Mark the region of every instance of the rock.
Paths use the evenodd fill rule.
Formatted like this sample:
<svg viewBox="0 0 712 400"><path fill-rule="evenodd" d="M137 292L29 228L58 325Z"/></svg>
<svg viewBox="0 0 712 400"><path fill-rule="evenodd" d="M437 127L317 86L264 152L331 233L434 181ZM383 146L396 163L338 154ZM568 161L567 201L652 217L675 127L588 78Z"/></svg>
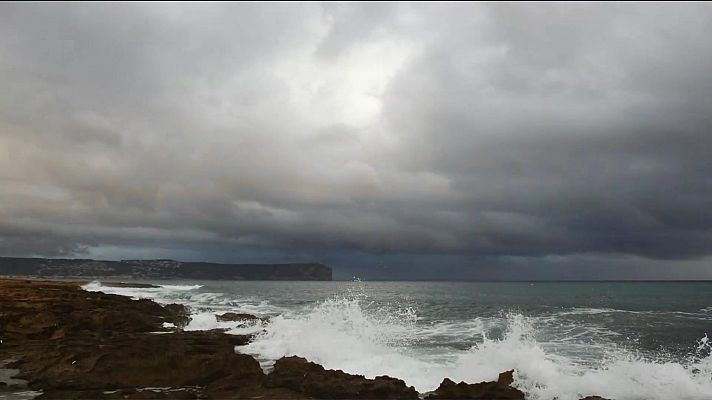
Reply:
<svg viewBox="0 0 712 400"><path fill-rule="evenodd" d="M586 397L579 400L611 400L598 396L588 396Z"/></svg>
<svg viewBox="0 0 712 400"><path fill-rule="evenodd" d="M189 310L184 305L173 303L169 304L163 306L170 314L169 318L175 326L182 329L190 323L191 319Z"/></svg>
<svg viewBox="0 0 712 400"><path fill-rule="evenodd" d="M29 387L35 389L96 390L110 388L143 387L205 386L217 379L230 377L234 382L242 382L247 386L252 381L260 381L264 375L257 361L249 355L237 354L229 336L221 333L189 332L178 332L165 334L129 334L96 344L84 345L71 339L61 340L56 347L46 348L39 352L33 352L21 362L23 373L18 377L29 380Z"/></svg>
<svg viewBox="0 0 712 400"><path fill-rule="evenodd" d="M446 377L435 391L429 393L425 398L434 400L437 399L470 399L493 400L524 400L524 393L510 386L513 381L513 369L500 374L496 382L484 382L473 384L469 384L464 382L456 383Z"/></svg>
<svg viewBox="0 0 712 400"><path fill-rule="evenodd" d="M175 304L164 307L149 300L133 300L127 297L84 291L74 282L0 280L0 360L15 359L2 368L20 371L8 378L26 380L30 389L42 390L44 398L187 398L205 397L201 392L223 387L231 388L220 397L233 397L241 391L248 390L258 396L265 376L259 364L252 356L235 353L235 346L248 343L252 336L234 336L219 332L177 332L163 328L164 321L183 326L187 317L186 307ZM174 390L156 390L146 388L179 388Z"/></svg>
<svg viewBox="0 0 712 400"><path fill-rule="evenodd" d="M226 335L229 337L228 339L230 343L234 346L242 346L246 345L250 343L254 337L254 335Z"/></svg>
<svg viewBox="0 0 712 400"><path fill-rule="evenodd" d="M194 388L170 388L166 389L160 388L124 388L120 389L107 391L101 390L74 391L64 390L50 390L43 392L40 396L35 398L35 400L81 400L104 399L193 399L200 398L200 391Z"/></svg>
<svg viewBox="0 0 712 400"><path fill-rule="evenodd" d="M187 312L183 306L177 305L166 308L150 300L133 300L127 297L96 292L85 292L74 282L1 280L0 285L0 326L2 330L2 339L10 342L18 340L39 340L62 336L61 329L64 335L74 334L106 336L120 335L125 332L143 332L166 331L162 326L163 322L169 322L179 326L184 325L187 317Z"/></svg>
<svg viewBox="0 0 712 400"><path fill-rule="evenodd" d="M51 340L55 340L64 338L66 335L64 329L60 328L55 331L54 332L49 339Z"/></svg>
<svg viewBox="0 0 712 400"><path fill-rule="evenodd" d="M265 388L285 388L301 394L320 399L418 399L418 394L413 387L407 387L402 380L385 376L380 376L373 379L367 379L363 376L347 374L340 370L326 370L321 366L299 357L284 357L276 361L274 369L267 377L264 384Z"/></svg>
<svg viewBox="0 0 712 400"><path fill-rule="evenodd" d="M218 321L258 321L262 319L250 314L228 312L226 313L215 316Z"/></svg>

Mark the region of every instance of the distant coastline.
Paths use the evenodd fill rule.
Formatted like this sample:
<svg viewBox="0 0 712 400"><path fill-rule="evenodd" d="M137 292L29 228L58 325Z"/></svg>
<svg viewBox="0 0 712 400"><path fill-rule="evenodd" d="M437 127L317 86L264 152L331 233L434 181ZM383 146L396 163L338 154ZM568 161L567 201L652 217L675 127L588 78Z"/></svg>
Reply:
<svg viewBox="0 0 712 400"><path fill-rule="evenodd" d="M332 268L320 263L251 264L223 264L203 262L184 262L167 259L139 260L123 260L117 261L85 259L65 259L0 257L0 276L11 277L64 278L105 278L128 279L181 279L204 280L247 280L332 281Z"/></svg>

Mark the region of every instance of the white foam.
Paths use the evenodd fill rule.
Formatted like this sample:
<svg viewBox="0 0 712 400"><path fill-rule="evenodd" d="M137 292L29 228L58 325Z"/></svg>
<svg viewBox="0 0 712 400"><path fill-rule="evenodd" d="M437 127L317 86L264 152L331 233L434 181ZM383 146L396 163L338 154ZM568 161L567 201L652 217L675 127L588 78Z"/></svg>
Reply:
<svg viewBox="0 0 712 400"><path fill-rule="evenodd" d="M218 328L218 322L216 317L214 313L208 312L202 312L200 313L195 313L191 315L191 320L188 325L183 328L187 331L192 331L209 330Z"/></svg>
<svg viewBox="0 0 712 400"><path fill-rule="evenodd" d="M22 390L24 391L14 391L0 392L0 400L28 400L33 399L43 394L41 391Z"/></svg>
<svg viewBox="0 0 712 400"><path fill-rule="evenodd" d="M575 399L594 394L621 400L654 399L709 399L712 395L712 371L709 367L710 360L709 356L686 366L678 363L647 360L633 355L622 349L610 348L606 358L598 365L581 365L563 356L549 353L531 337L532 333L531 321L519 315L510 317L510 329L503 340L486 340L459 358L451 374L455 379L473 382L483 378L491 379L500 371L516 369L516 385L533 399Z"/></svg>
<svg viewBox="0 0 712 400"><path fill-rule="evenodd" d="M218 321L216 314L211 311L202 311L191 314L191 320L184 330L189 331L197 331L217 329L228 331L229 333L236 334L244 334L261 332L263 328L261 321L246 321L242 320L234 321Z"/></svg>
<svg viewBox="0 0 712 400"><path fill-rule="evenodd" d="M712 398L712 361L708 355L686 365L677 363L643 359L618 348L609 348L605 356L597 365L583 364L574 359L549 351L534 339L533 320L515 314L506 317L507 332L501 340L487 338L486 332L470 332L484 336L483 341L467 351L443 350L449 354L444 357L415 352L409 344L419 338L414 316L406 313L398 317L384 317L384 313L364 308L361 301L352 299L325 301L305 315L290 318L282 316L274 318L266 327L266 332L261 334L243 350L265 359L276 359L282 356L298 355L331 368L372 377L385 374L403 379L421 392L435 389L445 376L457 381L477 382L496 379L500 372L511 369L516 371L516 386L527 393L528 398L538 400L557 398L561 400L575 399L594 394L619 400L660 399L671 398L697 400ZM481 329L487 325L481 321L468 324L470 329ZM704 345L710 346L705 338Z"/></svg>
<svg viewBox="0 0 712 400"><path fill-rule="evenodd" d="M158 285L162 288L170 290L177 290L182 291L195 290L200 288L204 286L202 285Z"/></svg>
<svg viewBox="0 0 712 400"><path fill-rule="evenodd" d="M156 285L159 287L127 287L105 286L99 281L93 281L81 287L85 290L126 296L135 299L143 299L147 298L163 304L176 302L178 301L183 302L183 298L188 292L200 289L203 285Z"/></svg>
<svg viewBox="0 0 712 400"><path fill-rule="evenodd" d="M594 308L582 307L578 307L567 311L558 312L559 315L592 315L608 313L640 313L636 311L623 310L608 308Z"/></svg>
<svg viewBox="0 0 712 400"><path fill-rule="evenodd" d="M82 289L88 291L99 291L102 287L101 282L99 281L93 281L81 286Z"/></svg>
<svg viewBox="0 0 712 400"><path fill-rule="evenodd" d="M414 339L412 325L416 317L411 310L396 310L390 315L366 312L362 307L359 299L332 299L324 302L304 316L292 318L278 316L271 319L264 333L258 335L254 341L240 350L260 357L273 360L286 355L300 355L331 369L340 369L373 377L387 372L412 384L418 380L432 368L433 364L411 357L407 351L407 343Z"/></svg>

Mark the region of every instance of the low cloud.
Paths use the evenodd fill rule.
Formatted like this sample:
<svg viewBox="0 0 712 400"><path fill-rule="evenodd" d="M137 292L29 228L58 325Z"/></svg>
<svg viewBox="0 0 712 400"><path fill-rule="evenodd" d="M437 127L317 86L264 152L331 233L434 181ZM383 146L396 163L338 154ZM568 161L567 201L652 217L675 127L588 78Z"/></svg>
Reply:
<svg viewBox="0 0 712 400"><path fill-rule="evenodd" d="M349 270L386 263L406 272L419 258L430 261L430 268L411 267L416 277L441 268L472 274L523 260L552 269L552 256L571 265L592 258L612 272L645 263L704 272L702 260L712 255L712 163L708 154L712 144L712 82L708 76L712 66L712 7L706 4L315 4L6 4L0 5L0 215L0 251L6 255L129 257L139 255L227 261L324 260Z"/></svg>

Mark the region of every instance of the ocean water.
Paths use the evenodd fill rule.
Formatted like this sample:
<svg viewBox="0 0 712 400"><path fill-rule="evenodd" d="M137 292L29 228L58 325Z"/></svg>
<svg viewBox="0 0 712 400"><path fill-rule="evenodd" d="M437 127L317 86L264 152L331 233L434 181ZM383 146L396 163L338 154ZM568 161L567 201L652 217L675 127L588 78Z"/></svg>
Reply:
<svg viewBox="0 0 712 400"><path fill-rule="evenodd" d="M221 328L235 334L256 333L255 340L238 350L254 355L266 370L281 356L298 355L331 368L367 376L390 375L404 380L421 392L434 390L445 377L458 381L477 382L496 379L499 372L515 368L515 386L526 393L529 399L575 399L594 394L619 400L648 399L712 399L712 345L707 335L712 335L712 282L445 283L441 282L229 282L223 281L177 282L155 282L160 288L141 289L104 287L100 282L91 282L84 288L140 298L150 298L162 303L183 303L191 308L193 319L186 329L199 330ZM251 313L267 319L263 323L217 322L215 315L228 311Z"/></svg>

